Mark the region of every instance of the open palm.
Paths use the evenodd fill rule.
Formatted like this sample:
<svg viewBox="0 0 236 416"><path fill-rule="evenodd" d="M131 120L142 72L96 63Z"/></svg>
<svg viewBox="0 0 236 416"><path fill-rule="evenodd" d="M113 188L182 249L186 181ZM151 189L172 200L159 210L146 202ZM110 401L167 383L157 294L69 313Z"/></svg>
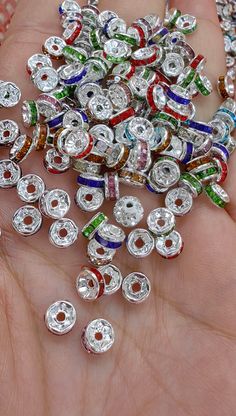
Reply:
<svg viewBox="0 0 236 416"><path fill-rule="evenodd" d="M127 304L119 293L89 304L79 300L75 290L75 278L82 264L86 263L84 238L67 250L59 250L50 245L47 234L50 221L46 220L40 233L28 239L17 235L11 228L11 216L21 204L14 189L0 192L0 225L2 229L0 244L0 416L117 416L121 414L125 416L234 416L236 412L236 322L235 318L236 300L236 261L235 252L236 230L236 199L234 189L236 174L233 157L230 163L231 176L226 185L232 201L227 212L213 207L203 196L196 201L192 213L177 223L185 241L185 250L178 259L167 261L155 255L142 262L134 259L124 251L117 255L116 263L125 275L134 270L142 271L150 277L153 290L148 301L138 306ZM39 51L44 40L52 34L61 34L56 12L58 0L21 0L7 37L0 50L0 79L14 81L21 87L24 100L36 96L25 71L25 62L29 56ZM171 5L198 17L200 30L189 39L196 51L208 58L207 73L214 84L217 76L225 72L223 41L216 14L214 0L174 0ZM112 350L100 357L87 355L80 346L80 330L89 320L97 317L104 317L114 325L117 340ZM75 329L67 336L57 337L47 332L43 320L44 312L51 303L59 299L68 299L77 307L78 319ZM150 13L164 14L164 0L147 0L114 1L102 0L101 9L113 9L128 20ZM36 173L43 177L48 188L59 187L69 191L71 197L75 192L75 172L56 177L43 170L41 156L33 154L23 165L23 173ZM198 101L198 118L209 120L220 102L215 91L208 99ZM82 213L74 206L69 214L80 226L91 216ZM150 194L144 205L149 210L161 205L161 200ZM6 112L1 110L0 117L20 120L18 109ZM123 195L135 191L123 188ZM7 152L1 150L1 159L7 156Z"/></svg>

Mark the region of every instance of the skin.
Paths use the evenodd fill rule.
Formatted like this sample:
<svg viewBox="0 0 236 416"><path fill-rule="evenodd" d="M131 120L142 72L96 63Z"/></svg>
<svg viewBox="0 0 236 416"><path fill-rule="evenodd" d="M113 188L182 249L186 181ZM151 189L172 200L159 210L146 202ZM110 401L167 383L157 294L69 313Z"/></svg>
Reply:
<svg viewBox="0 0 236 416"><path fill-rule="evenodd" d="M235 415L236 395L236 322L235 318L236 298L236 267L235 246L236 236L235 155L230 161L230 177L225 184L225 189L230 192L231 202L226 211L216 208L203 195L196 201L191 215L177 220L177 229L182 233L186 248L180 257L172 261L165 260L156 255L140 261L121 251L114 260L125 275L134 270L142 271L150 277L153 291L147 302L137 306L128 304L119 293L90 304L80 301L75 290L75 279L82 264L86 263L84 238L80 236L77 244L64 251L54 248L48 241L47 231L51 221L44 219L44 226L38 234L30 238L19 237L11 228L11 218L16 209L22 205L14 190L1 191L0 222L2 233L0 244L0 416L11 416L86 416L117 416L121 414L125 416L231 416ZM0 47L0 79L15 81L22 90L23 99L35 98L38 94L31 84L25 70L25 63L28 57L39 51L44 40L51 35L61 33L56 12L58 0L20 0L4 44ZM214 0L176 0L170 5L198 17L199 30L188 38L194 49L207 57L206 73L215 85L218 76L225 73L225 61L222 36L217 19ZM117 337L112 350L100 357L88 355L80 346L81 330L88 320L103 316L113 324ZM59 299L68 299L75 305L78 315L77 324L71 333L63 337L50 334L45 327L43 317L48 305ZM163 18L164 1L150 0L111 1L103 0L100 8L114 10L129 21L149 13L158 13ZM33 172L43 177L48 188L62 187L73 197L76 187L76 172L56 177L47 173L42 166L42 154L34 154L23 165L24 174ZM210 98L196 99L199 120L209 120L219 105L220 101L215 90ZM92 215L82 213L74 205L69 214L81 227ZM161 198L149 195L142 199L147 212L162 204ZM19 120L20 107L6 112L1 110L0 117ZM122 187L122 194L141 194L132 189ZM1 158L7 157L7 151L1 149ZM110 215L109 208L105 206L104 211Z"/></svg>

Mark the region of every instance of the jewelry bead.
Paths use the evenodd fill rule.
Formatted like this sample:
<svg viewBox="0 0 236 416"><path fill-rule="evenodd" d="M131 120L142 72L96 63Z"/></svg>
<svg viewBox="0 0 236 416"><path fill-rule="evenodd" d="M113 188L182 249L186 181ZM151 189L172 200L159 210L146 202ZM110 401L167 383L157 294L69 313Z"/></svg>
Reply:
<svg viewBox="0 0 236 416"><path fill-rule="evenodd" d="M96 95L104 95L104 93L101 87L95 83L89 82L80 86L80 85L76 87L75 92L75 96L80 103L82 107L86 107L90 100L90 99Z"/></svg>
<svg viewBox="0 0 236 416"><path fill-rule="evenodd" d="M119 199L116 203L114 207L113 212L115 218L117 222L121 224L125 227L133 227L139 223L142 219L144 214L144 210L142 205L138 198L131 196L124 196Z"/></svg>
<svg viewBox="0 0 236 416"><path fill-rule="evenodd" d="M2 159L1 161L0 159L0 188L11 188L17 185L18 182L21 176L21 168L14 162L10 160L6 159Z"/></svg>
<svg viewBox="0 0 236 416"><path fill-rule="evenodd" d="M32 80L34 84L40 91L45 92L49 92L51 91L57 86L59 79L57 71L54 68L45 66L38 69L31 74Z"/></svg>
<svg viewBox="0 0 236 416"><path fill-rule="evenodd" d="M177 18L175 25L178 30L185 34L189 34L195 31L197 27L196 17L186 14L184 15L182 15Z"/></svg>
<svg viewBox="0 0 236 416"><path fill-rule="evenodd" d="M10 153L10 159L16 163L19 163L26 159L29 154L33 149L33 142L32 138L24 134L19 136L18 136L10 150L9 155Z"/></svg>
<svg viewBox="0 0 236 416"><path fill-rule="evenodd" d="M0 123L0 146L11 146L19 135L19 129L18 125L15 121L7 119L5 120L1 120Z"/></svg>
<svg viewBox="0 0 236 416"><path fill-rule="evenodd" d="M128 236L127 243L127 248L130 254L135 257L138 258L143 258L149 255L150 255L154 248L155 244L154 239L150 233L147 230L139 228L130 232Z"/></svg>
<svg viewBox="0 0 236 416"><path fill-rule="evenodd" d="M101 211L93 216L87 224L86 223L82 229L82 233L84 237L89 239L93 238L93 237L98 230L108 219L105 214L104 215Z"/></svg>
<svg viewBox="0 0 236 416"><path fill-rule="evenodd" d="M168 77L175 77L179 76L182 72L184 68L184 61L182 57L179 54L175 53L168 53L162 65L162 68L165 76L166 75Z"/></svg>
<svg viewBox="0 0 236 416"><path fill-rule="evenodd" d="M119 63L124 61L130 56L131 52L131 48L128 44L123 41L115 39L111 39L107 41L106 41L104 45L104 56L107 60L113 62L111 63L119 64Z"/></svg>
<svg viewBox="0 0 236 416"><path fill-rule="evenodd" d="M166 235L173 231L175 227L175 217L173 213L169 209L161 207L153 210L150 212L147 218L147 224L150 231L155 235L159 236Z"/></svg>
<svg viewBox="0 0 236 416"><path fill-rule="evenodd" d="M121 247L122 244L126 237L124 231L119 227L113 225L111 224L105 223L96 231L95 236L95 240L100 244L105 247L113 249L117 249L117 248Z"/></svg>
<svg viewBox="0 0 236 416"><path fill-rule="evenodd" d="M66 128L59 132L56 142L56 147L60 153L73 157L81 159L87 156L92 149L93 143L92 135L91 137L82 127L78 127L72 129Z"/></svg>
<svg viewBox="0 0 236 416"><path fill-rule="evenodd" d="M20 234L24 236L27 236L35 234L41 228L42 222L42 216L38 209L34 207L29 205L25 205L25 206L19 208L14 214L12 220L12 224L15 230Z"/></svg>
<svg viewBox="0 0 236 416"><path fill-rule="evenodd" d="M188 172L183 172L180 177L179 186L184 188L189 192L190 192L193 198L195 198L201 194L202 190L202 185L200 181L192 174Z"/></svg>
<svg viewBox="0 0 236 416"><path fill-rule="evenodd" d="M128 127L128 131L127 131L132 138L132 139L139 140L148 141L154 134L154 128L151 122L144 118L140 117L133 117L130 122L129 120Z"/></svg>
<svg viewBox="0 0 236 416"><path fill-rule="evenodd" d="M168 191L168 192L165 199L165 204L168 209L173 212L174 215L178 216L182 216L188 213L191 209L193 204L193 200L191 195L186 189L182 188L175 188Z"/></svg>
<svg viewBox="0 0 236 416"><path fill-rule="evenodd" d="M108 200L115 201L119 199L119 178L117 173L111 172L106 172L104 175L104 186L105 198Z"/></svg>
<svg viewBox="0 0 236 416"><path fill-rule="evenodd" d="M9 82L1 82L0 85L0 107L3 107L8 108L16 106L19 102L21 97L21 92L17 85L13 83Z"/></svg>
<svg viewBox="0 0 236 416"><path fill-rule="evenodd" d="M225 205L230 202L230 199L228 195L224 189L218 184L214 183L207 185L204 189L204 190L206 194L214 205L221 208L225 208Z"/></svg>
<svg viewBox="0 0 236 416"><path fill-rule="evenodd" d="M158 187L161 187L168 188L174 185L179 181L180 175L180 169L178 163L174 160L166 157L162 157L153 165L152 170L151 176L153 181L157 184Z"/></svg>
<svg viewBox="0 0 236 416"><path fill-rule="evenodd" d="M151 285L149 279L143 274L139 272L135 272L131 273L123 279L122 286L122 293L125 299L130 302L133 303L140 303L146 300L150 293L151 289Z"/></svg>
<svg viewBox="0 0 236 416"><path fill-rule="evenodd" d="M35 126L36 124L39 120L39 114L36 101L31 100L27 100L29 101L24 101L22 107L22 114L23 122L24 126L28 127Z"/></svg>
<svg viewBox="0 0 236 416"><path fill-rule="evenodd" d="M20 178L17 183L17 191L18 195L22 201L29 203L37 202L45 190L45 185L42 179L38 176L34 174L29 174Z"/></svg>
<svg viewBox="0 0 236 416"><path fill-rule="evenodd" d="M197 75L194 82L199 92L204 96L209 96L212 91L213 90L212 85L210 81L206 76L198 75Z"/></svg>
<svg viewBox="0 0 236 416"><path fill-rule="evenodd" d="M107 120L111 117L113 110L112 105L109 99L106 97L102 95L97 95L95 96L89 100L88 104L88 108L92 116L93 117L98 120L103 120L101 121Z"/></svg>
<svg viewBox="0 0 236 416"><path fill-rule="evenodd" d="M71 219L63 218L54 222L51 226L49 230L49 241L55 246L59 248L65 248L71 246L77 240L78 234L78 228L74 222Z"/></svg>
<svg viewBox="0 0 236 416"><path fill-rule="evenodd" d="M87 248L87 254L89 259L91 263L97 267L101 266L106 265L112 262L113 258L116 253L116 249L111 249L103 246L99 243L93 238L89 241Z"/></svg>
<svg viewBox="0 0 236 416"><path fill-rule="evenodd" d="M57 60L62 58L63 56L63 49L66 45L65 41L61 38L56 36L52 36L47 39L42 47L44 54L49 55L51 59L55 59Z"/></svg>
<svg viewBox="0 0 236 416"><path fill-rule="evenodd" d="M57 152L56 149L52 148L47 151L44 160L44 164L47 171L54 174L58 174L66 172L70 167L71 163L71 158L67 155L62 155Z"/></svg>
<svg viewBox="0 0 236 416"><path fill-rule="evenodd" d="M71 331L75 324L76 320L76 311L73 305L69 301L60 300L50 305L46 312L45 317L45 323L48 330L54 334L58 335L62 335L66 334Z"/></svg>
<svg viewBox="0 0 236 416"><path fill-rule="evenodd" d="M112 264L102 266L98 268L99 272L102 274L104 281L105 286L104 287L104 295L109 295L113 294L119 290L122 284L122 279L123 279L122 275L120 271L116 266Z"/></svg>
<svg viewBox="0 0 236 416"><path fill-rule="evenodd" d="M65 29L62 36L65 41L67 45L72 45L75 41L76 43L77 38L80 36L83 26L80 20L76 20L78 21L71 22Z"/></svg>
<svg viewBox="0 0 236 416"><path fill-rule="evenodd" d="M159 236L156 241L156 249L158 253L159 254L163 257L167 259L171 259L175 258L182 252L183 248L183 241L181 235L175 230L169 234L165 236Z"/></svg>
<svg viewBox="0 0 236 416"><path fill-rule="evenodd" d="M104 289L104 280L102 275L99 270L94 268L88 267L83 267L77 278L76 284L76 288L79 295L83 300L92 301L97 299L103 295Z"/></svg>
<svg viewBox="0 0 236 416"><path fill-rule="evenodd" d="M83 346L88 353L99 354L103 353L109 350L112 346L114 342L115 337L113 328L111 324L105 319L100 318L92 321L87 324L83 331L81 339Z"/></svg>
<svg viewBox="0 0 236 416"><path fill-rule="evenodd" d="M52 67L52 62L49 56L44 54L34 54L28 59L26 68L29 75L30 75L38 69L42 67Z"/></svg>
<svg viewBox="0 0 236 416"><path fill-rule="evenodd" d="M234 98L235 89L233 80L227 75L225 76L220 76L218 80L218 84L217 85L219 94L222 98L226 99L230 97L230 98Z"/></svg>
<svg viewBox="0 0 236 416"><path fill-rule="evenodd" d="M85 173L80 173L77 178L77 183L80 185L88 186L92 188L103 188L104 186L104 180L102 176L92 175Z"/></svg>
<svg viewBox="0 0 236 416"><path fill-rule="evenodd" d="M77 206L84 211L91 212L95 211L101 207L104 201L104 195L102 190L101 189L84 186L81 186L77 191L75 197L75 201Z"/></svg>
<svg viewBox="0 0 236 416"><path fill-rule="evenodd" d="M54 189L52 190L47 190L41 195L39 203L39 208L42 214L48 217L55 219L59 219L64 217L68 212L71 204L69 194L63 190L59 189Z"/></svg>

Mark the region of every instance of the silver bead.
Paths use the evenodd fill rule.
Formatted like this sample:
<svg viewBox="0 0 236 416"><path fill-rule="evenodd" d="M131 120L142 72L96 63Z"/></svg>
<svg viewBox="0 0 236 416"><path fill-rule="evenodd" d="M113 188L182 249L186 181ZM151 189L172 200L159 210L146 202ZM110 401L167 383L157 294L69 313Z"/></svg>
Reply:
<svg viewBox="0 0 236 416"><path fill-rule="evenodd" d="M109 99L103 95L99 94L101 95L96 95L88 101L88 108L92 116L93 117L97 120L99 120L103 121L108 120L111 116L113 112L112 104L111 103Z"/></svg>
<svg viewBox="0 0 236 416"><path fill-rule="evenodd" d="M54 68L50 67L43 67L38 69L32 73L32 79L34 84L40 91L45 92L49 92L53 90L57 86L59 79L58 73L57 72Z"/></svg>
<svg viewBox="0 0 236 416"><path fill-rule="evenodd" d="M149 139L150 141L153 135L154 137L154 128L151 122L148 120L144 118L140 117L134 117L128 124L128 131L129 133L132 137L132 139L148 141Z"/></svg>
<svg viewBox="0 0 236 416"><path fill-rule="evenodd" d="M153 251L155 244L154 238L153 237L150 233L150 232L144 229L136 229L132 231L131 231L129 235L128 234L127 244L127 248L130 254L135 257L138 258L143 258L149 255Z"/></svg>
<svg viewBox="0 0 236 416"><path fill-rule="evenodd" d="M119 199L116 203L114 207L113 212L115 218L117 222L121 224L125 227L132 227L138 224L142 219L144 214L144 210L142 205L139 199L135 197L131 196L124 196Z"/></svg>
<svg viewBox="0 0 236 416"><path fill-rule="evenodd" d="M18 136L19 134L19 127L17 123L15 121L6 119L7 120L1 120L0 123L0 146L8 146L12 145Z"/></svg>
<svg viewBox="0 0 236 416"><path fill-rule="evenodd" d="M57 335L62 335L66 334L71 331L75 324L76 320L76 311L73 305L69 301L60 300L50 305L46 312L45 317L45 324L49 331Z"/></svg>
<svg viewBox="0 0 236 416"><path fill-rule="evenodd" d="M105 286L104 289L104 295L109 295L113 294L119 290L121 286L123 277L120 271L116 266L112 264L102 266L98 268L99 272L102 274L104 281Z"/></svg>
<svg viewBox="0 0 236 416"><path fill-rule="evenodd" d="M32 72L36 72L39 68L44 67L52 67L52 62L49 56L44 54L33 54L28 60L27 65L27 69L30 75Z"/></svg>
<svg viewBox="0 0 236 416"><path fill-rule="evenodd" d="M123 241L124 241L126 236L124 232L121 228L109 223L105 222L97 231L95 235L95 237L96 241L103 245L104 247L113 248L115 249L121 246Z"/></svg>
<svg viewBox="0 0 236 416"><path fill-rule="evenodd" d="M66 42L61 38L56 36L52 36L45 40L45 42L43 48L45 52L55 58L59 58L62 57L63 53L63 49L66 45Z"/></svg>
<svg viewBox="0 0 236 416"><path fill-rule="evenodd" d="M168 158L161 158L153 165L152 170L152 180L160 187L168 188L174 185L179 181L180 175L180 169L178 163L174 160L172 160Z"/></svg>
<svg viewBox="0 0 236 416"><path fill-rule="evenodd" d="M169 259L177 257L182 251L183 249L183 243L181 235L175 230L169 234L165 236L159 236L156 241L156 249L159 254L163 257Z"/></svg>
<svg viewBox="0 0 236 416"><path fill-rule="evenodd" d="M151 285L149 279L143 274L139 272L132 272L127 276L123 279L122 288L122 293L125 299L132 303L140 303L146 300L150 293L151 289Z"/></svg>
<svg viewBox="0 0 236 416"><path fill-rule="evenodd" d="M71 129L67 128L63 129L61 133L58 135L57 142L57 148L60 154L67 155L71 157L77 157L85 151L88 147L90 143L90 137L88 133L81 127Z"/></svg>
<svg viewBox="0 0 236 416"><path fill-rule="evenodd" d="M70 208L71 203L70 198L67 192L61 189L55 189L51 190L47 190L41 195L39 203L39 208L42 214L51 218L55 219L59 219L64 217L68 212Z"/></svg>
<svg viewBox="0 0 236 416"><path fill-rule="evenodd" d="M155 209L150 212L147 218L147 224L150 231L154 234L158 236L169 234L174 228L175 226L175 217L174 215L169 209L160 207L160 208Z"/></svg>
<svg viewBox="0 0 236 416"><path fill-rule="evenodd" d="M90 99L96 95L104 95L103 89L96 83L89 82L82 85L77 86L74 95L75 93L75 96L80 103L83 109L84 108L85 108L90 100Z"/></svg>
<svg viewBox="0 0 236 416"><path fill-rule="evenodd" d="M111 263L115 254L116 254L116 250L114 249L107 248L98 243L93 237L89 242L87 248L87 254L89 259L91 263L98 267L101 266Z"/></svg>
<svg viewBox="0 0 236 416"><path fill-rule="evenodd" d="M21 92L17 85L11 82L1 82L0 85L0 107L7 107L5 108L13 107L19 103L21 96Z"/></svg>
<svg viewBox="0 0 236 416"><path fill-rule="evenodd" d="M185 66L184 61L181 55L176 53L168 53L162 65L162 67L164 74L168 77L176 77L180 75L183 70Z"/></svg>
<svg viewBox="0 0 236 416"><path fill-rule="evenodd" d="M81 338L82 344L88 353L100 354L105 352L109 350L112 346L114 342L115 337L113 328L111 324L107 320L99 318L88 323L84 329Z"/></svg>
<svg viewBox="0 0 236 416"><path fill-rule="evenodd" d="M29 174L20 178L17 184L17 191L18 195L22 201L29 203L32 203L38 201L38 200L41 196L45 190L45 185L43 180L38 176L34 174Z"/></svg>
<svg viewBox="0 0 236 416"><path fill-rule="evenodd" d="M174 215L178 216L182 216L186 214L191 210L193 203L193 199L191 195L186 189L182 188L175 188L168 191L168 192L165 199L165 204L168 209L173 212Z"/></svg>
<svg viewBox="0 0 236 416"><path fill-rule="evenodd" d="M103 295L104 291L104 280L102 275L99 270L92 268L87 267L83 267L83 268L79 274L76 281L76 288L79 296L84 300L92 301L97 299L98 298Z"/></svg>
<svg viewBox="0 0 236 416"><path fill-rule="evenodd" d="M78 228L74 222L70 219L66 218L62 218L54 222L51 226L49 230L49 239L51 243L57 247L61 248L65 248L71 246L77 240L78 234Z"/></svg>
<svg viewBox="0 0 236 416"><path fill-rule="evenodd" d="M48 150L47 151L44 160L44 165L48 172L55 174L59 174L67 171L70 167L71 163L71 159L68 155L64 155L60 154L56 151L57 150L53 148Z"/></svg>
<svg viewBox="0 0 236 416"><path fill-rule="evenodd" d="M84 186L80 186L76 193L75 198L76 205L84 211L91 212L95 211L100 208L104 201L104 195L103 190L99 189L100 188L95 188Z"/></svg>
<svg viewBox="0 0 236 416"><path fill-rule="evenodd" d="M8 159L2 159L4 160L0 160L0 188L10 188L16 186L19 179L20 179L21 175L21 168L14 162Z"/></svg>
<svg viewBox="0 0 236 416"><path fill-rule="evenodd" d="M26 236L32 235L36 233L41 228L42 222L42 216L38 209L34 207L29 205L27 205L20 207L14 214L12 220L12 224L15 230L20 234Z"/></svg>

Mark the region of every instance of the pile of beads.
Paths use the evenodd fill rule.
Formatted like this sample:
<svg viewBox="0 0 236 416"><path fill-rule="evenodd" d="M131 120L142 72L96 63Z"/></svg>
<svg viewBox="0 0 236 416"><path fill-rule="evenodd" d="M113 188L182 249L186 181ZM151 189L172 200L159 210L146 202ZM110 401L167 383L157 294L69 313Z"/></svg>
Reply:
<svg viewBox="0 0 236 416"><path fill-rule="evenodd" d="M37 99L23 102L22 117L25 127L33 127L32 137L19 131L18 125L12 120L0 120L0 145L10 147L9 159L0 161L0 188L16 187L19 198L26 203L13 215L13 228L24 236L35 234L40 228L44 217L53 219L49 232L49 242L60 248L70 247L77 239L79 231L77 225L67 216L71 203L69 194L61 189L47 189L42 179L34 174L22 175L21 164L33 151L42 152L44 166L49 173L57 175L73 169L78 173L77 182L79 187L75 195L75 203L82 211L93 212L100 210L105 200L113 202L113 215L119 226L110 224L104 212L97 212L82 229L82 235L88 240L87 255L92 266L84 267L77 277L76 286L79 298L92 301L121 289L125 300L138 304L148 298L151 288L149 280L143 273L134 272L123 278L119 269L111 263L118 249L125 243L129 253L136 258L144 258L154 251L166 259L173 259L183 251L183 239L177 230L175 217L186 215L192 209L193 201L203 192L217 207L224 208L230 199L222 186L228 174L228 160L236 145L231 133L236 125L236 105L233 85L230 75L220 77L218 83L219 92L224 101L208 123L195 120L194 98L199 95L208 96L213 88L204 71L206 60L202 55L196 54L185 38L197 29L196 18L170 8L163 23L156 15L148 15L133 22L130 26L113 11L100 12L94 4L80 7L75 0L66 0L58 7L63 32L61 37L51 35L42 46L42 53L29 57L27 71L31 80L40 93ZM102 318L88 324L82 334L82 343L88 352L98 353L108 350L114 341L114 333L111 325ZM51 305L45 316L46 325L52 333L63 334L72 329L76 316L73 306L65 300ZM147 228L135 228L144 218L144 209L138 197L127 195L120 197L120 188L123 183L156 195L165 195L165 206L152 209L147 218ZM0 81L0 106L11 107L20 100L20 92L16 84ZM130 229L127 236L122 227ZM57 61L57 70L52 64Z"/></svg>

